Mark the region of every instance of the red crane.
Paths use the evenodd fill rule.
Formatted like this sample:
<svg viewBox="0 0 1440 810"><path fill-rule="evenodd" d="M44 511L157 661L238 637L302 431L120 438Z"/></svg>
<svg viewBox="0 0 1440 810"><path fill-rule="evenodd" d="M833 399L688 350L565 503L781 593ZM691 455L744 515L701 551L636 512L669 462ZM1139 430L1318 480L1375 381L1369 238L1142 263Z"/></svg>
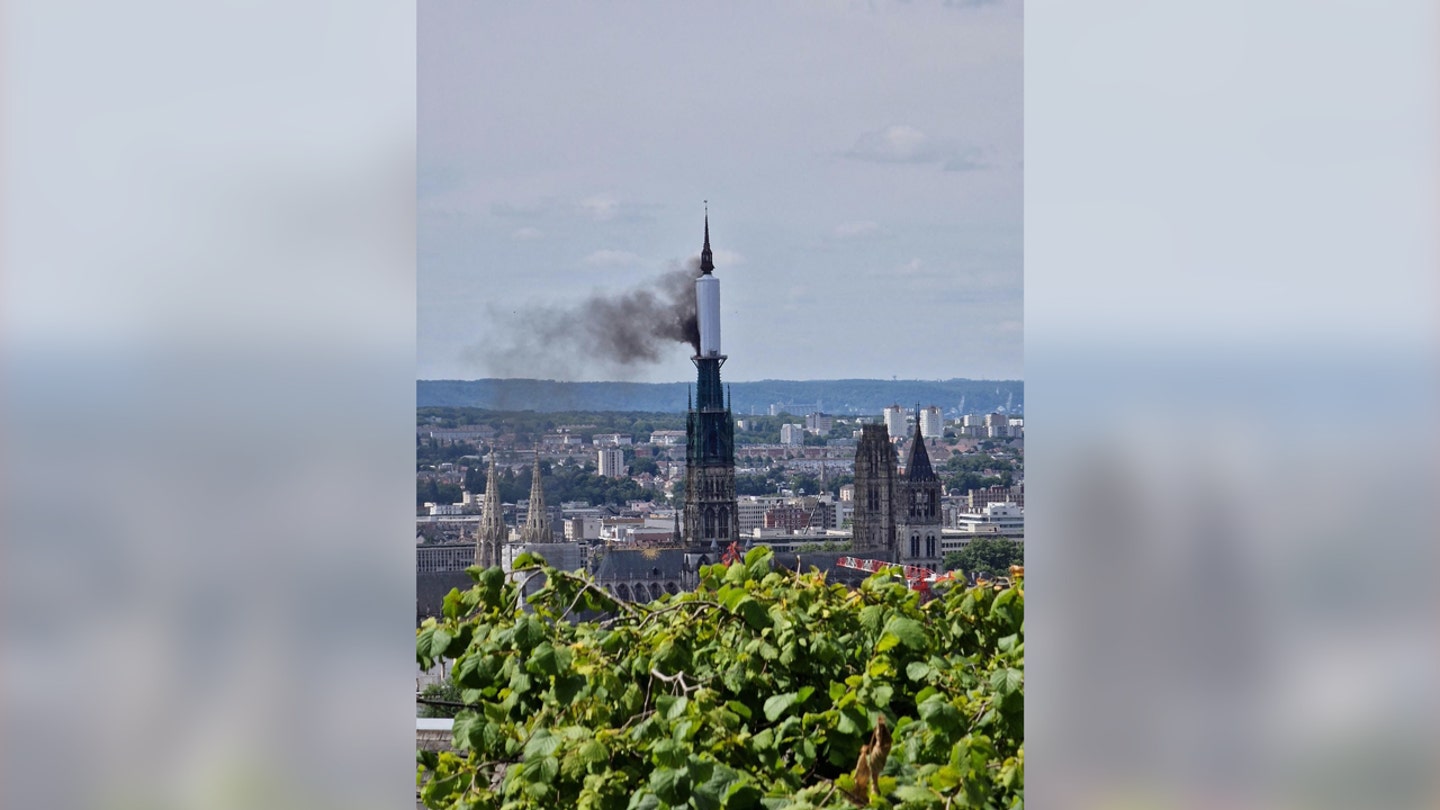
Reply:
<svg viewBox="0 0 1440 810"><path fill-rule="evenodd" d="M929 592L932 586L938 583L951 581L956 578L954 572L938 573L926 567L910 565L902 565L902 575L911 589L923 592ZM893 567L898 564L881 560L860 558L845 556L836 561L838 566L872 573L876 573L887 567Z"/></svg>
<svg viewBox="0 0 1440 810"><path fill-rule="evenodd" d="M723 554L721 560L727 566L743 559L743 555L738 542L731 542Z"/></svg>

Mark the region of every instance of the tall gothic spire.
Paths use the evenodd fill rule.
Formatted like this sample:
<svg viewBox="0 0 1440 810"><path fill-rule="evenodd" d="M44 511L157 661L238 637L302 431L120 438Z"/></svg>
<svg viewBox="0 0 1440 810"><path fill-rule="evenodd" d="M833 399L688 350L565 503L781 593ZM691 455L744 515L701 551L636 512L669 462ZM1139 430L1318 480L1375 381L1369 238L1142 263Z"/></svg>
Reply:
<svg viewBox="0 0 1440 810"><path fill-rule="evenodd" d="M548 513L546 508L541 477L540 454L537 449L535 456L529 506L526 523L522 538L526 543L548 543L553 541Z"/></svg>
<svg viewBox="0 0 1440 810"><path fill-rule="evenodd" d="M708 201L705 216L705 221L704 242L701 255L701 270L702 274L710 274L714 269L712 252L710 246L708 226Z"/></svg>
<svg viewBox="0 0 1440 810"><path fill-rule="evenodd" d="M483 567L490 567L500 564L499 555L499 545L505 541L508 533L505 527L497 477L494 450L490 456L486 490L484 499L481 525L477 531L475 565Z"/></svg>
<svg viewBox="0 0 1440 810"><path fill-rule="evenodd" d="M910 447L905 471L906 477L910 481L933 480L937 479L929 460L919 419L917 418L914 436Z"/></svg>

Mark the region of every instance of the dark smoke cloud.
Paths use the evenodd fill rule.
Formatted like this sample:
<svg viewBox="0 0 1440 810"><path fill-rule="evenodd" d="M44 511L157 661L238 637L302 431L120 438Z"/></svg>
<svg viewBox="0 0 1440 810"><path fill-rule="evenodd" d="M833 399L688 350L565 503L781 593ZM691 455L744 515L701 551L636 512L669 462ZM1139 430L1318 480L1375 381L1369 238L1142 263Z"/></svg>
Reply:
<svg viewBox="0 0 1440 810"><path fill-rule="evenodd" d="M528 305L519 309L492 308L489 341L465 349L464 355L490 376L572 378L592 375L598 371L622 376L663 359L676 343L689 344L695 354L700 350L694 286L698 273L698 259L693 258L640 286L615 293L597 293L573 306Z"/></svg>

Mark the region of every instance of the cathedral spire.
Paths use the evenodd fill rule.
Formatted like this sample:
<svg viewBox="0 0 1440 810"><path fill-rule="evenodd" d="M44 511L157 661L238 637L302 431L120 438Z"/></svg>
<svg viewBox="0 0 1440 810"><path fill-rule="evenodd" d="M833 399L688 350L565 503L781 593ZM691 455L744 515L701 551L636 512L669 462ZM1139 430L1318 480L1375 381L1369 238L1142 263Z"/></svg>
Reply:
<svg viewBox="0 0 1440 810"><path fill-rule="evenodd" d="M911 481L933 480L937 479L929 460L919 419L917 418L914 436L910 447L904 475Z"/></svg>
<svg viewBox="0 0 1440 810"><path fill-rule="evenodd" d="M702 274L709 274L714 270L712 251L711 251L708 226L708 201L707 201L705 217L704 240L701 256L701 264L700 266Z"/></svg>
<svg viewBox="0 0 1440 810"><path fill-rule="evenodd" d="M506 540L508 533L505 527L497 477L494 448L490 454L486 489L483 505L481 524L476 533L476 548L475 565L489 568L500 563L498 546Z"/></svg>
<svg viewBox="0 0 1440 810"><path fill-rule="evenodd" d="M553 540L549 518L545 502L541 476L540 453L538 449L535 454L530 499L525 528L523 534L523 541L530 543L549 543Z"/></svg>

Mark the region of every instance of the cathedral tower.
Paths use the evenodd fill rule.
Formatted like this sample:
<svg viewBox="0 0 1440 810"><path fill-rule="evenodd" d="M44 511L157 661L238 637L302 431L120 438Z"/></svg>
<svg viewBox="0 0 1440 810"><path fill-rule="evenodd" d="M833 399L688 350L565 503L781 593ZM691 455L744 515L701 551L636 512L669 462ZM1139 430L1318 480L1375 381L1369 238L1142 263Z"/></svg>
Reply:
<svg viewBox="0 0 1440 810"><path fill-rule="evenodd" d="M709 239L707 211L699 276L696 280L696 299L700 349L692 359L697 369L697 388L687 418L687 459L684 531L685 540L691 545L722 546L738 538L737 500L735 486L733 420L721 386L720 370L727 357L720 352L720 329L719 280L713 275L714 265Z"/></svg>
<svg viewBox="0 0 1440 810"><path fill-rule="evenodd" d="M885 424L864 424L857 448L854 468L855 508L852 521L853 535L852 547L857 556L895 561L896 528L895 517L896 491L896 455Z"/></svg>
<svg viewBox="0 0 1440 810"><path fill-rule="evenodd" d="M902 494L896 510L897 519L896 534L900 552L897 561L906 564L937 568L941 561L942 518L940 505L941 483L930 464L921 426L921 421L917 412L916 427L907 456L907 460L898 491Z"/></svg>

